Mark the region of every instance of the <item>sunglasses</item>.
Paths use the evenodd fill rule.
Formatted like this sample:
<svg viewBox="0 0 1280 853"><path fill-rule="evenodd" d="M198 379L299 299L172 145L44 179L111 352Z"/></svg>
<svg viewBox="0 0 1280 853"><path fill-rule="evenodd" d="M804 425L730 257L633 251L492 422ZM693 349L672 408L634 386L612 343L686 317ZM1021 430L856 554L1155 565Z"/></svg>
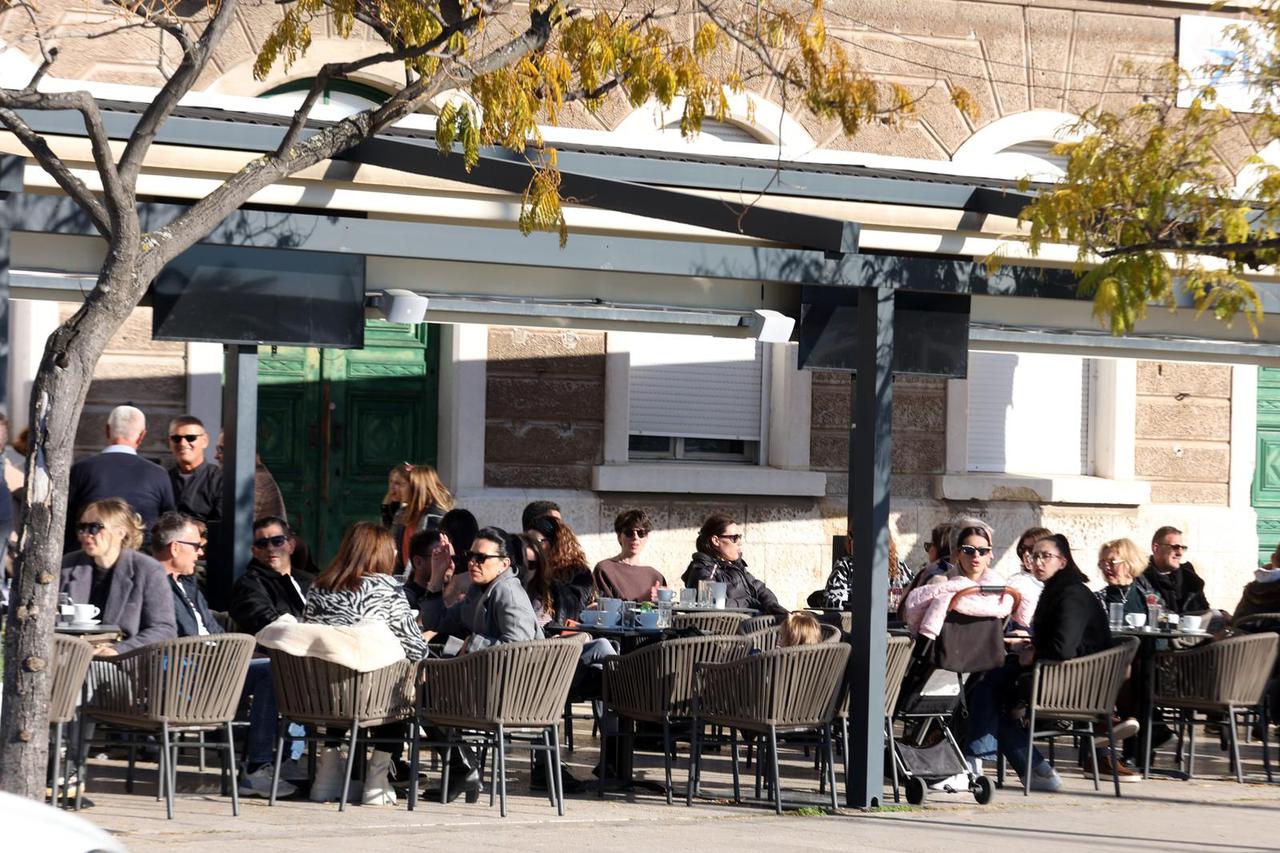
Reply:
<svg viewBox="0 0 1280 853"><path fill-rule="evenodd" d="M969 557L980 556L987 556L994 550L990 547L985 547L966 545L961 545L959 548L960 552Z"/></svg>
<svg viewBox="0 0 1280 853"><path fill-rule="evenodd" d="M1162 544L1161 547L1180 554L1189 551L1189 546L1181 544Z"/></svg>
<svg viewBox="0 0 1280 853"><path fill-rule="evenodd" d="M180 544L188 546L196 550L202 550L204 547L203 543L181 540L174 540L172 544Z"/></svg>
<svg viewBox="0 0 1280 853"><path fill-rule="evenodd" d="M629 539L643 539L647 537L649 531L641 529L629 529L623 531L622 535Z"/></svg>
<svg viewBox="0 0 1280 853"><path fill-rule="evenodd" d="M174 444L185 442L193 444L205 434L201 433L199 434L174 434L169 436L170 442Z"/></svg>
<svg viewBox="0 0 1280 853"><path fill-rule="evenodd" d="M77 533L95 536L105 529L105 525L100 522L83 522L76 525Z"/></svg>
<svg viewBox="0 0 1280 853"><path fill-rule="evenodd" d="M507 555L501 554L487 554L479 552L466 552L465 557L468 564L472 564L483 565L489 559L503 559Z"/></svg>
<svg viewBox="0 0 1280 853"><path fill-rule="evenodd" d="M268 547L273 547L278 548L282 547L289 541L289 537L285 535L274 536L258 538L253 541L253 547L260 549L265 549Z"/></svg>
<svg viewBox="0 0 1280 853"><path fill-rule="evenodd" d="M742 540L743 534L739 533L730 535L726 534L721 534L716 538L736 543Z"/></svg>

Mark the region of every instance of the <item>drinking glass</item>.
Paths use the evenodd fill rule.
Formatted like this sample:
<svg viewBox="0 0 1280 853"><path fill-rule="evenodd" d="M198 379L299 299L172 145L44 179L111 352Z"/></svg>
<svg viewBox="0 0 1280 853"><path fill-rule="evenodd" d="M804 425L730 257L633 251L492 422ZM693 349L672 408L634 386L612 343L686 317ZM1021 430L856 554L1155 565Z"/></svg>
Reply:
<svg viewBox="0 0 1280 853"><path fill-rule="evenodd" d="M1161 624L1161 616L1162 606L1158 604L1150 604L1147 608L1147 625L1153 630L1158 630Z"/></svg>
<svg viewBox="0 0 1280 853"><path fill-rule="evenodd" d="M680 604L685 605L695 605L697 600L697 590L690 588L684 588L680 590L679 597Z"/></svg>
<svg viewBox="0 0 1280 853"><path fill-rule="evenodd" d="M709 607L711 604L711 582L707 581L699 581L697 585L697 605L701 607Z"/></svg>
<svg viewBox="0 0 1280 853"><path fill-rule="evenodd" d="M1115 630L1124 626L1124 604L1121 602L1111 602L1108 606L1109 621L1111 629Z"/></svg>

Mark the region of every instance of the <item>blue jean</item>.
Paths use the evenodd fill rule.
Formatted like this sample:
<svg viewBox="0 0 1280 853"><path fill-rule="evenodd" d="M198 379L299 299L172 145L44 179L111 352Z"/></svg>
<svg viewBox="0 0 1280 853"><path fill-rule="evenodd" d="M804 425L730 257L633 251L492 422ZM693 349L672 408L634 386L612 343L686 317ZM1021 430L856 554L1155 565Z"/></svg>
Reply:
<svg viewBox="0 0 1280 853"><path fill-rule="evenodd" d="M1005 709L1010 703L1021 668L1015 663L982 674L970 683L966 692L969 714L967 730L962 747L966 756L981 759L994 759L998 751L1021 777L1027 766L1028 732ZM1044 761L1042 754L1032 746L1031 756L1033 769Z"/></svg>
<svg viewBox="0 0 1280 853"><path fill-rule="evenodd" d="M250 661L241 700L250 699L248 745L248 763L250 768L273 763L276 733L277 709L271 675L270 660L263 658L255 658Z"/></svg>

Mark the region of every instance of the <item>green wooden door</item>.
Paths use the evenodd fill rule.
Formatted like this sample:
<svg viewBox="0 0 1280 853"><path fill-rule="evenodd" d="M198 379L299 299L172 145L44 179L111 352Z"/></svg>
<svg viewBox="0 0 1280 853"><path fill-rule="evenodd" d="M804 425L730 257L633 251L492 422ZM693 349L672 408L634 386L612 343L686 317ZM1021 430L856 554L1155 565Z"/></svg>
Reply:
<svg viewBox="0 0 1280 853"><path fill-rule="evenodd" d="M1252 503L1257 513L1257 531L1259 539L1259 561L1265 564L1280 541L1280 368L1260 368L1258 372L1257 434L1255 473L1252 489Z"/></svg>
<svg viewBox="0 0 1280 853"><path fill-rule="evenodd" d="M323 565L335 552L345 529L356 520L377 520L389 468L404 462L436 464L437 363L432 326L368 321L362 350L324 350L282 347L260 353L259 384L259 449L263 460L280 485L292 523L316 551L317 562Z"/></svg>

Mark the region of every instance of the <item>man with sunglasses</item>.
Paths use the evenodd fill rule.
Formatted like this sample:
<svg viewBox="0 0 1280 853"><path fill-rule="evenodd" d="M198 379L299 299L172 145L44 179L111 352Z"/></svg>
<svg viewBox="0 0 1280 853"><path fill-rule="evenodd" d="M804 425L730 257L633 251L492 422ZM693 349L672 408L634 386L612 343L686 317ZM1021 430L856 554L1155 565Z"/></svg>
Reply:
<svg viewBox="0 0 1280 853"><path fill-rule="evenodd" d="M108 416L104 429L107 445L100 453L74 463L69 475L67 521L63 552L69 553L79 548L75 526L83 508L96 500L112 497L123 499L142 518L144 531L148 531L161 514L176 509L175 496L169 476L161 466L138 455L137 450L147 436L145 414L134 406L122 405L114 408Z"/></svg>
<svg viewBox="0 0 1280 853"><path fill-rule="evenodd" d="M620 549L618 554L597 564L592 572L594 584L599 595L628 601L645 602L657 600L657 589L666 586L665 578L658 570L640 562L640 556L646 545L652 528L651 521L642 509L632 509L623 512L616 517L614 527Z"/></svg>
<svg viewBox="0 0 1280 853"><path fill-rule="evenodd" d="M1184 558L1189 548L1183 541L1181 531L1171 525L1158 528L1152 538L1152 554L1143 576L1159 594L1171 612L1182 614L1203 614L1211 609L1204 592L1205 582L1199 577L1191 563Z"/></svg>
<svg viewBox="0 0 1280 853"><path fill-rule="evenodd" d="M253 635L282 615L288 614L300 620L304 610L306 596L315 576L292 566L291 558L296 546L296 540L287 522L281 518L268 516L255 521L253 527L252 558L244 573L231 590L230 614L242 631Z"/></svg>

